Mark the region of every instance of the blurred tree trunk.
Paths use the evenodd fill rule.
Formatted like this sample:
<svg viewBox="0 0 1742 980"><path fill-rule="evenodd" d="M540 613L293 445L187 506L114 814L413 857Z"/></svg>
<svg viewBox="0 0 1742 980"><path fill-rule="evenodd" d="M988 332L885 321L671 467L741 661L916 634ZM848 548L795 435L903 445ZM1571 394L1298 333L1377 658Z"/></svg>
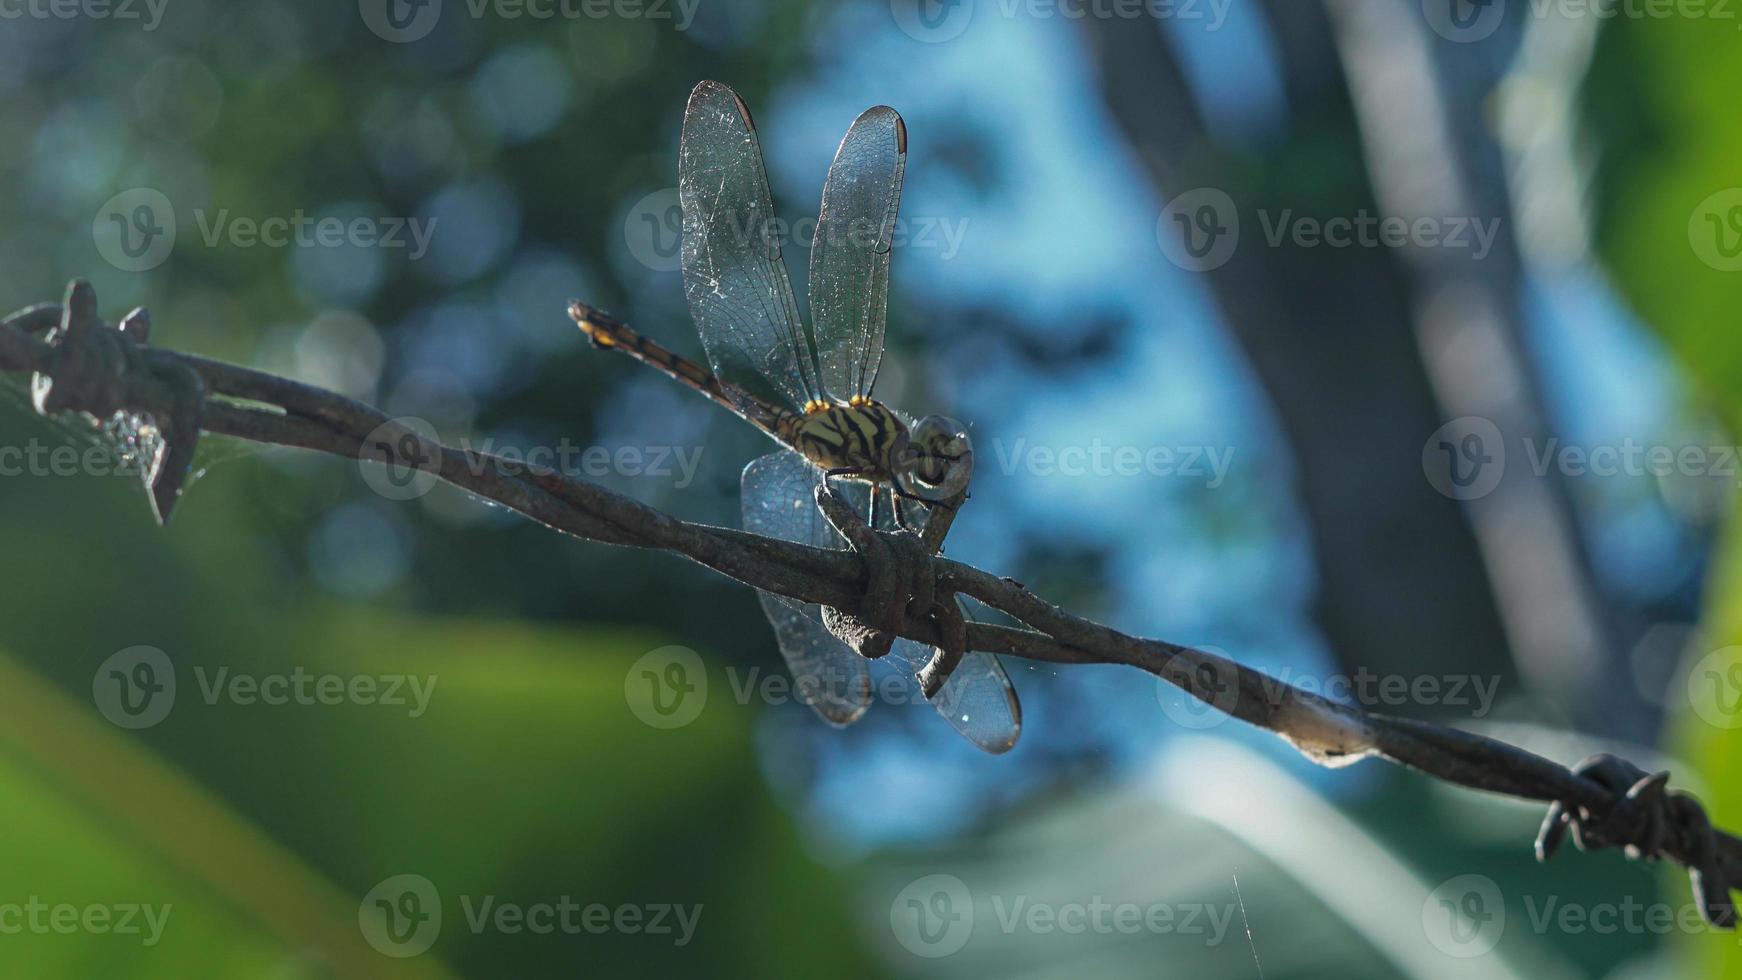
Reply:
<svg viewBox="0 0 1742 980"><path fill-rule="evenodd" d="M1410 248L1401 252L1414 298L1413 331L1443 416L1488 418L1505 435L1510 457L1499 485L1466 505L1521 670L1543 692L1558 695L1579 711L1583 721L1614 732L1623 719L1640 718L1639 702L1629 685L1611 683L1610 667L1618 662L1616 624L1605 612L1562 473L1533 473L1521 440L1531 437L1539 447L1550 433L1538 376L1522 344L1520 288L1524 278L1501 151L1494 137L1492 96L1515 49L1516 30L1501 30L1477 42L1444 41L1430 30L1418 4L1386 0L1326 0L1327 9L1364 139L1369 171L1383 212L1413 221L1420 217L1473 216L1497 222L1493 251L1478 261L1444 248Z"/></svg>
<svg viewBox="0 0 1742 980"><path fill-rule="evenodd" d="M1463 186L1504 187L1500 179L1467 181L1470 166L1490 166L1499 158L1483 129L1436 140L1421 128L1447 116L1425 42L1405 48L1414 74L1400 80L1397 59L1354 67L1347 62L1395 22L1363 30L1360 0L1323 6L1292 0L1265 3L1288 106L1288 132L1265 148L1223 146L1208 129L1165 34L1113 19L1082 19L1107 108L1163 200L1200 187L1218 187L1234 198L1241 220L1241 243L1224 265L1199 273L1266 390L1293 453L1299 495L1310 521L1319 576L1315 615L1344 671L1413 676L1421 673L1498 675L1509 682L1519 670L1549 691L1582 697L1590 663L1606 637L1591 609L1588 569L1554 479L1535 479L1523 459L1512 460L1501 486L1469 513L1430 485L1422 465L1423 446L1445 420L1467 414L1488 416L1513 440L1540 436L1541 413L1516 340L1519 263L1508 239L1481 263L1464 256L1461 270L1431 249L1301 247L1289 238L1268 242L1256 214L1357 215L1504 216L1505 200L1473 200ZM1506 374L1499 397L1470 397L1471 368ZM1446 357L1452 330L1474 331L1477 362ZM1456 175L1451 193L1413 200L1425 179L1444 183ZM1423 150L1445 154L1432 175L1413 172Z"/></svg>

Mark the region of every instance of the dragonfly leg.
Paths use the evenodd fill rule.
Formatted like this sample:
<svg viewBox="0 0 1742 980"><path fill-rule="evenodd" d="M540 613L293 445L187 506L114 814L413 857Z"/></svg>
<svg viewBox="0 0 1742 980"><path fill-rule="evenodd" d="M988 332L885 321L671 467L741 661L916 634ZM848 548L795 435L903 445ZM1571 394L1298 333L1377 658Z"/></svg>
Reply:
<svg viewBox="0 0 1742 980"><path fill-rule="evenodd" d="M825 483L828 479L842 477L855 477L863 475L865 469L858 467L839 467L824 471ZM871 490L871 499L869 511L869 526L874 529L877 525L877 484L873 482Z"/></svg>
<svg viewBox="0 0 1742 980"><path fill-rule="evenodd" d="M891 488L891 508L896 527L903 531L913 531L905 516L903 509L897 496L901 491L892 483Z"/></svg>
<svg viewBox="0 0 1742 980"><path fill-rule="evenodd" d="M949 501L927 499L902 489L898 486L892 485L892 492L904 499L912 500L923 504L928 508L943 508L949 510L956 510L959 506Z"/></svg>

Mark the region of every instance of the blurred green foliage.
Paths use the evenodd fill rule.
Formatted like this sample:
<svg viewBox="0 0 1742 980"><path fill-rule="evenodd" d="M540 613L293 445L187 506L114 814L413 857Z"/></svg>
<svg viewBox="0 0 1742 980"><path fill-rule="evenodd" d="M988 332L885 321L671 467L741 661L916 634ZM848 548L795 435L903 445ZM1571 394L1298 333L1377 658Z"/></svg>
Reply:
<svg viewBox="0 0 1742 980"><path fill-rule="evenodd" d="M1742 249L1742 123L1734 97L1742 78L1734 20L1718 17L1622 18L1606 22L1585 88L1583 113L1598 155L1595 206L1598 249L1607 268L1640 318L1663 337L1697 387L1698 397L1724 419L1731 434L1742 431L1742 333L1735 324L1742 305L1742 277L1734 260ZM1719 652L1742 641L1742 507L1732 511L1723 546L1709 581L1702 637L1685 652L1686 698L1679 697L1668 746L1706 777L1704 802L1714 823L1732 830L1742 823L1742 709L1733 704L1714 703L1701 675L1711 669L1736 671L1742 660ZM1733 934L1703 932L1681 936L1687 976L1742 978L1742 947ZM1670 894L1684 894L1685 879L1670 883ZM1734 679L1717 689L1736 690Z"/></svg>
<svg viewBox="0 0 1742 980"><path fill-rule="evenodd" d="M664 642L652 634L596 628L557 628L378 611L285 586L288 574L254 524L249 495L270 492L273 465L256 456L226 463L197 485L171 528L153 527L133 477L0 480L0 506L13 515L4 580L8 627L0 668L0 784L10 824L0 861L9 869L0 902L171 905L160 942L145 947L138 936L21 932L0 940L0 976L433 976L632 975L655 963L679 972L754 976L853 972L861 939L849 916L841 878L811 862L788 814L771 799L748 734L754 710L717 696L693 725L660 731L637 720L624 696L634 659ZM547 935L470 929L465 912L491 895L500 903L701 904L694 942L634 933ZM273 705L207 697L219 669L262 677L300 669L311 675L427 678L430 696L422 715L411 704ZM425 955L393 961L368 948L358 927L359 903L376 883L403 872L426 876L440 891L444 922L437 944ZM92 700L93 678L111 653L144 642L166 651L179 684L170 714L155 726L132 732L110 725ZM67 435L15 414L26 435L59 444ZM332 460L326 478L356 479L354 466Z"/></svg>

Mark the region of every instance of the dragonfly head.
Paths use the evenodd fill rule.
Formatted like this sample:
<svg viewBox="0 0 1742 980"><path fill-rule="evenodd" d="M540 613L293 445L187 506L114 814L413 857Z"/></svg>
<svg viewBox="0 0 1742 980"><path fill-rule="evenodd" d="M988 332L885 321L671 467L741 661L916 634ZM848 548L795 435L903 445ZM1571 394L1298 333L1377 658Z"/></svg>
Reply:
<svg viewBox="0 0 1742 980"><path fill-rule="evenodd" d="M962 423L948 416L932 415L920 419L911 429L905 446L899 447L895 476L902 490L923 500L934 502L947 501L965 490L972 475L973 459L971 441Z"/></svg>

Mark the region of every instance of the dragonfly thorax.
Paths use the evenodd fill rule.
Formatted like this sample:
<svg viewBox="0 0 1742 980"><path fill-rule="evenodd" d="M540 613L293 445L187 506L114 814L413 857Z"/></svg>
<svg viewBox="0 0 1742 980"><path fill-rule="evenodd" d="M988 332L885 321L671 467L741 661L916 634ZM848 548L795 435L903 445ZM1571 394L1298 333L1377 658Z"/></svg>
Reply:
<svg viewBox="0 0 1742 980"><path fill-rule="evenodd" d="M893 484L903 495L926 501L945 501L965 490L972 473L972 447L963 425L945 416L927 416L911 427L885 405L866 397L856 397L848 403L814 401L807 404L802 414L792 416L779 436L814 465L832 475L865 482Z"/></svg>
<svg viewBox="0 0 1742 980"><path fill-rule="evenodd" d="M905 454L909 439L908 427L895 413L880 403L869 399L855 399L852 403L814 402L806 406L804 414L795 418L788 442L808 460L825 471L869 482L892 482L898 471L898 463Z"/></svg>

